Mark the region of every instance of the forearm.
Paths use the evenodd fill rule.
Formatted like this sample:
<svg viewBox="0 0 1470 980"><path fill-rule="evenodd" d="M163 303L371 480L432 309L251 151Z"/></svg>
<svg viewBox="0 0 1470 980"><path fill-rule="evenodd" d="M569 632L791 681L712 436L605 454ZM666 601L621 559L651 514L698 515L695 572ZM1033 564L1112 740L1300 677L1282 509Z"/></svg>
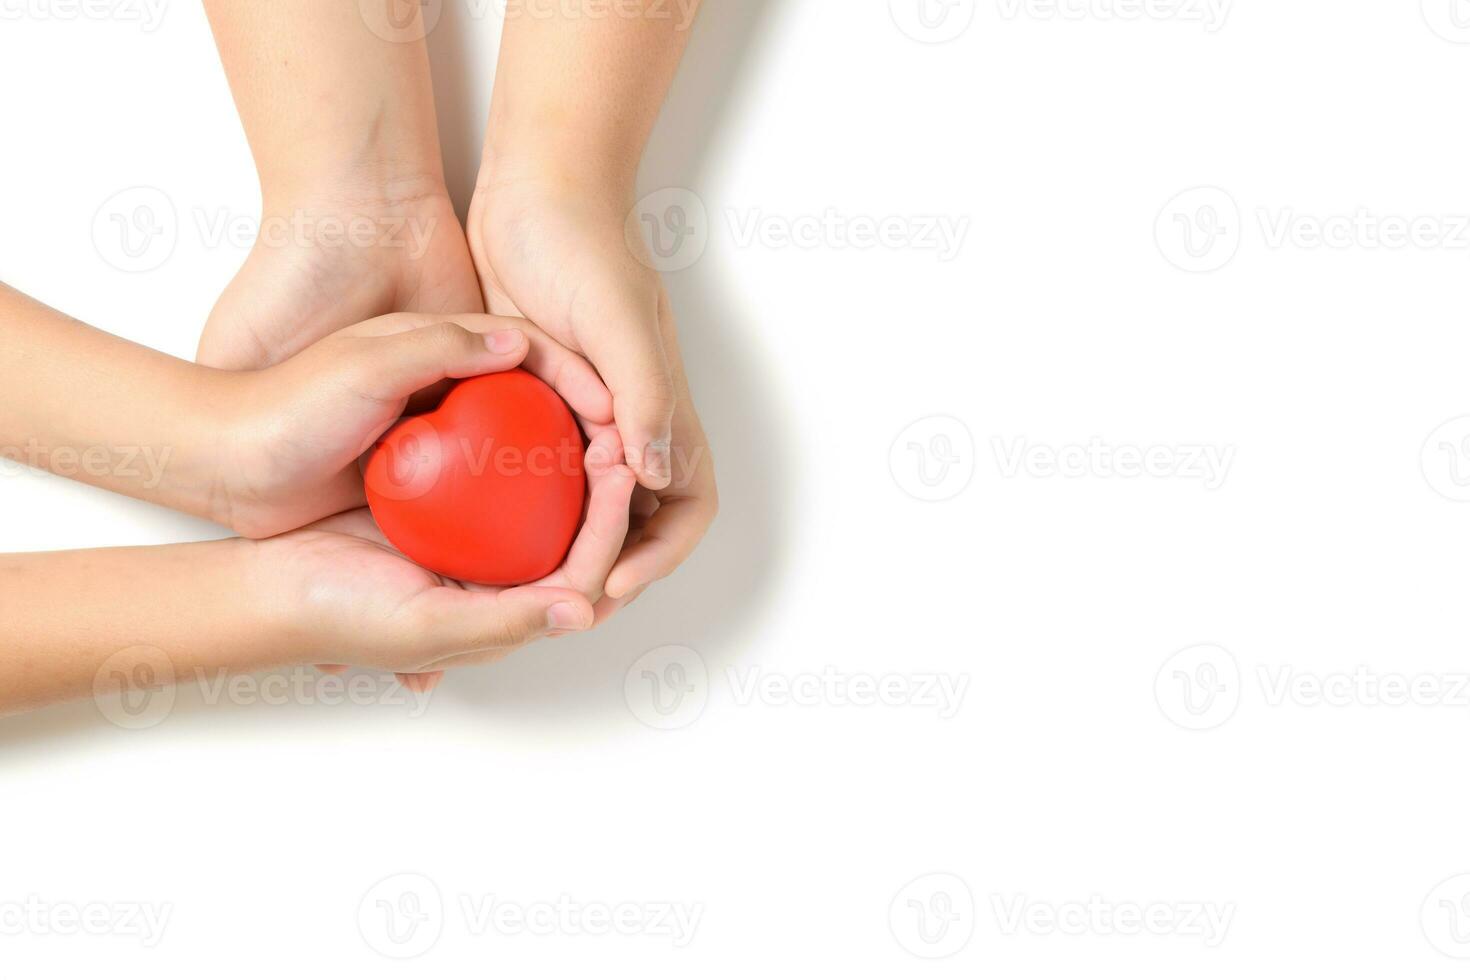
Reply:
<svg viewBox="0 0 1470 980"><path fill-rule="evenodd" d="M0 708L2 714L84 696L125 683L165 684L197 676L196 672L245 671L309 661L308 652L256 567L257 544L239 539L198 544L0 556Z"/></svg>
<svg viewBox="0 0 1470 980"><path fill-rule="evenodd" d="M423 40L387 40L366 19L391 5L361 3L357 0L206 0L205 7L259 172L268 217L301 200L344 199L367 203L398 202L438 191L443 179L427 48ZM422 15L411 4L399 4L416 18Z"/></svg>
<svg viewBox="0 0 1470 980"><path fill-rule="evenodd" d="M571 170L630 190L642 155L686 45L700 0L638 0L609 4L600 16L592 16L589 4L533 16L519 3L508 8L496 78L486 150L486 171L493 175L511 160L550 171L553 176L572 176Z"/></svg>
<svg viewBox="0 0 1470 980"><path fill-rule="evenodd" d="M224 418L229 376L182 361L91 328L0 284L0 400L0 455L8 466L20 463L212 520L218 516L218 458L228 427L219 421Z"/></svg>

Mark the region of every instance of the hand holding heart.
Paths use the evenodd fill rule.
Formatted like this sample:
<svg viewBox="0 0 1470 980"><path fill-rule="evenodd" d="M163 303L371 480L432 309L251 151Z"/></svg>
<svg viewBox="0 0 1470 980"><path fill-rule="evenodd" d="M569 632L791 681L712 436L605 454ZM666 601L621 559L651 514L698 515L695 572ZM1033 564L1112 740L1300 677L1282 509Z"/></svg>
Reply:
<svg viewBox="0 0 1470 980"><path fill-rule="evenodd" d="M221 452L219 519L247 537L263 539L363 505L366 501L359 459L402 416L416 398L421 401L443 391L440 382L507 371L519 366L552 382L557 394L577 413L591 438L610 426L610 397L590 364L547 338L528 321L482 315L460 316L454 324L421 314L398 314L378 318L338 332L278 365L258 371L215 374L223 387L218 396L227 417L219 428L228 444Z"/></svg>

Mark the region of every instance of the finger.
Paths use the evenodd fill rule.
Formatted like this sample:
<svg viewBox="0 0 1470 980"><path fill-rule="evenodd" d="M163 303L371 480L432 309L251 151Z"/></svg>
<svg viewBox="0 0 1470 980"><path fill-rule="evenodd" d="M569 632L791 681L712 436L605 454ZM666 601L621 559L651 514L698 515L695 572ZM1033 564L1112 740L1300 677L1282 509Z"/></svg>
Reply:
<svg viewBox="0 0 1470 980"><path fill-rule="evenodd" d="M637 481L633 473L627 466L618 465L590 481L591 491L587 515L560 571L565 583L594 602L601 597L609 574L622 551L628 530L630 497Z"/></svg>
<svg viewBox="0 0 1470 980"><path fill-rule="evenodd" d="M674 380L659 331L657 299L651 296L647 301L629 301L617 308L604 327L582 341L590 358L612 394L614 419L624 444L626 459L644 486L660 490L670 484L672 424L676 400Z"/></svg>
<svg viewBox="0 0 1470 980"><path fill-rule="evenodd" d="M549 630L575 631L590 628L594 619L590 602L578 592L562 588L523 587L493 592L471 591L445 587L433 589L419 595L415 601L415 632L421 633L424 645L439 652L440 657L476 652L509 652L541 636Z"/></svg>
<svg viewBox="0 0 1470 980"><path fill-rule="evenodd" d="M649 586L641 586L618 600L606 595L594 604L594 626L599 627L616 614L636 600Z"/></svg>
<svg viewBox="0 0 1470 980"><path fill-rule="evenodd" d="M362 341L371 346L359 369L363 373L358 386L379 400L407 399L416 392L447 378L466 378L508 370L522 363L530 346L525 334L517 329L507 328L484 334L473 332L455 323L443 322Z"/></svg>
<svg viewBox="0 0 1470 980"><path fill-rule="evenodd" d="M551 386L580 416L606 425L613 421L612 396L597 371L585 358L564 346L531 321L521 318L484 315L461 315L455 321L469 331L484 334L506 329L516 329L526 335L529 349L521 366Z"/></svg>
<svg viewBox="0 0 1470 980"><path fill-rule="evenodd" d="M599 478L624 461L623 448L615 427L609 424L598 424L579 417L579 424L588 438L589 443L584 455L584 467L590 480Z"/></svg>
<svg viewBox="0 0 1470 980"><path fill-rule="evenodd" d="M320 672L331 675L338 675L343 673L349 668L345 665L335 664L317 664L316 667Z"/></svg>
<svg viewBox="0 0 1470 980"><path fill-rule="evenodd" d="M624 597L640 587L667 576L691 554L713 521L716 511L713 501L707 498L690 496L664 500L643 530L643 538L626 550L608 577L605 593L615 598Z"/></svg>
<svg viewBox="0 0 1470 980"><path fill-rule="evenodd" d="M441 670L421 673L399 673L395 675L402 686L409 691L417 693L428 693L438 686L445 673Z"/></svg>
<svg viewBox="0 0 1470 980"><path fill-rule="evenodd" d="M586 359L563 346L529 321L525 321L522 329L529 341L529 351L522 366L551 386L576 413L589 421L604 424L613 423L613 397L597 371Z"/></svg>

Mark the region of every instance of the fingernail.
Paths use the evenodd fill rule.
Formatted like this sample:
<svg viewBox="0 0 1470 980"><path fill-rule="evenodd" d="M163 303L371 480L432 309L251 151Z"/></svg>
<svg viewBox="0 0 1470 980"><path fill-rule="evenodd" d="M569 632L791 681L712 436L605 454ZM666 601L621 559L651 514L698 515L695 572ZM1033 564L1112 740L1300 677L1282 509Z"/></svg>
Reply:
<svg viewBox="0 0 1470 980"><path fill-rule="evenodd" d="M510 353L517 349L521 341L522 335L520 331L510 329L493 332L487 336L487 346L492 353L505 354Z"/></svg>
<svg viewBox="0 0 1470 980"><path fill-rule="evenodd" d="M670 440L664 439L648 443L645 451L644 462L649 473L656 478L664 479L671 477L671 447Z"/></svg>
<svg viewBox="0 0 1470 980"><path fill-rule="evenodd" d="M552 630L579 631L584 629L582 612L575 604L563 602L555 604L548 610L548 624Z"/></svg>

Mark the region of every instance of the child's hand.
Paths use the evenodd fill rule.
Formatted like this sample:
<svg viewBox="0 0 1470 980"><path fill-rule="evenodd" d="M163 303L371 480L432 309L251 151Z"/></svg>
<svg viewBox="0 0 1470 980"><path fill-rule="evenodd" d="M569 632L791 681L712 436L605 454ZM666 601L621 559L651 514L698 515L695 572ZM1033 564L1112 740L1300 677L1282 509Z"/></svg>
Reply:
<svg viewBox="0 0 1470 980"><path fill-rule="evenodd" d="M223 419L214 507L215 519L247 537L264 538L301 527L365 504L359 459L404 412L413 397L447 379L466 378L523 366L553 386L593 434L611 421L610 397L594 370L583 359L550 340L527 321L481 315L459 316L454 324L421 314L399 314L371 320L335 333L277 366L256 372L212 374ZM612 463L621 459L620 448L610 434Z"/></svg>
<svg viewBox="0 0 1470 980"><path fill-rule="evenodd" d="M336 200L319 195L268 201L261 234L245 263L218 300L205 327L197 355L201 364L232 370L260 368L278 363L334 332L373 317L401 312L423 312L441 319L464 312L483 312L481 295L460 224L440 179L384 180L381 187L372 184ZM326 228L359 228L363 233L335 241L321 241Z"/></svg>
<svg viewBox="0 0 1470 980"><path fill-rule="evenodd" d="M488 157L469 215L470 248L486 295L487 308L498 314L530 317L557 342L587 357L610 388L616 424L628 459L643 485L635 494L635 529L627 549L608 582L608 595L627 600L655 579L666 576L689 556L715 518L718 505L713 459L685 379L671 307L657 273L634 257L625 240L626 203L622 191L583 174L563 179L550 176L546 167Z"/></svg>
<svg viewBox="0 0 1470 980"><path fill-rule="evenodd" d="M617 558L628 529L630 498L635 482L631 469L612 461L619 449L614 433L604 429L595 438L588 454L589 498L587 517L562 567L540 582L509 589L456 582L427 571L404 558L387 542L365 509L344 513L304 529L259 543L256 562L262 582L270 582L271 608L317 657L345 664L396 671L418 686L430 684L436 671L498 659L544 634L585 630L594 624L604 581Z"/></svg>

